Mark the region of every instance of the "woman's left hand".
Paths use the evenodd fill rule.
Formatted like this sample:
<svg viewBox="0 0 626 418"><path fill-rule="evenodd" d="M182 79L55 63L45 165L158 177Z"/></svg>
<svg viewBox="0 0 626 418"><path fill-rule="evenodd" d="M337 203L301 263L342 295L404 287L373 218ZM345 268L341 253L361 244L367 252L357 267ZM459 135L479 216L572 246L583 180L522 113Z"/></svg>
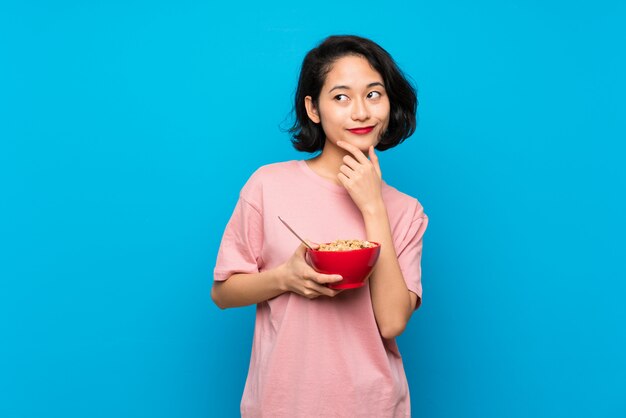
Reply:
<svg viewBox="0 0 626 418"><path fill-rule="evenodd" d="M382 205L382 195L381 191L382 181L382 175L378 159L372 146L368 149L369 158L359 149L353 145L344 141L338 141L337 145L350 153L343 157L343 163L338 174L338 178L362 213L366 211L373 211Z"/></svg>

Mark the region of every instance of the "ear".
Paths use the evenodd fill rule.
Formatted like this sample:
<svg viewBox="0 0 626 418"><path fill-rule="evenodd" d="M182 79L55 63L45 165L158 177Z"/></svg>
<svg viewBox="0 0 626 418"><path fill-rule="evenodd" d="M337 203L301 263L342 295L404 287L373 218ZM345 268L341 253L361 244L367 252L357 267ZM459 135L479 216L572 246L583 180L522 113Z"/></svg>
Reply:
<svg viewBox="0 0 626 418"><path fill-rule="evenodd" d="M317 107L314 104L311 96L306 96L305 99L305 106L308 116L311 120L312 121L317 124L320 123L320 118Z"/></svg>

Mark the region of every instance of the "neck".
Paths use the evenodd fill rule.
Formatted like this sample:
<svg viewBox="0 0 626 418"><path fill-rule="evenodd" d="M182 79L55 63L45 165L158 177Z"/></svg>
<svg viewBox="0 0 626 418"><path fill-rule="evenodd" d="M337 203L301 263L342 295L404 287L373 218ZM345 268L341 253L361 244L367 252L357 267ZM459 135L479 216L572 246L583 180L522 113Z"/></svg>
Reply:
<svg viewBox="0 0 626 418"><path fill-rule="evenodd" d="M312 170L322 177L332 181L337 184L341 184L337 177L337 175L343 162L343 157L349 153L333 144L329 141L326 141L322 152L317 156L307 161L307 163Z"/></svg>

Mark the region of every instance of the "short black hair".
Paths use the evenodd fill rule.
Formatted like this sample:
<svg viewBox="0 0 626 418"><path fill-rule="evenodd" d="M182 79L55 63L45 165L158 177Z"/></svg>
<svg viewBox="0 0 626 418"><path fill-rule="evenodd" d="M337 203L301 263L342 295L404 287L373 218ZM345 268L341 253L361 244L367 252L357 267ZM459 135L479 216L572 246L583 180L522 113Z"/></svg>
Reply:
<svg viewBox="0 0 626 418"><path fill-rule="evenodd" d="M417 97L416 90L407 79L388 52L371 40L353 35L343 35L341 36L329 36L316 47L307 53L303 61L296 91L294 107L295 119L293 126L289 129L294 147L299 151L314 152L322 150L325 142L325 134L321 125L310 120L305 107L305 96L311 96L314 106L318 106L320 93L327 75L335 61L343 57L351 55L364 57L382 77L390 102L390 116L387 130L383 132L376 149L382 151L396 146L414 133L416 126Z"/></svg>

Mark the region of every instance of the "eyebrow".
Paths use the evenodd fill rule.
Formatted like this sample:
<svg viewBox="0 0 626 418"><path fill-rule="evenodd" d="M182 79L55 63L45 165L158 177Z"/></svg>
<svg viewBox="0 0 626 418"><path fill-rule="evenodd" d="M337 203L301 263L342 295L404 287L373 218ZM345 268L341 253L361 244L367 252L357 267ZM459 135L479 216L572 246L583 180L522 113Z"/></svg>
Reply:
<svg viewBox="0 0 626 418"><path fill-rule="evenodd" d="M350 90L350 88L349 86L341 85L337 85L333 87L328 91L329 93L333 91L334 90L339 89ZM379 86L385 88L383 83L379 82L373 82L369 84L368 83L367 88L370 88L375 86Z"/></svg>

